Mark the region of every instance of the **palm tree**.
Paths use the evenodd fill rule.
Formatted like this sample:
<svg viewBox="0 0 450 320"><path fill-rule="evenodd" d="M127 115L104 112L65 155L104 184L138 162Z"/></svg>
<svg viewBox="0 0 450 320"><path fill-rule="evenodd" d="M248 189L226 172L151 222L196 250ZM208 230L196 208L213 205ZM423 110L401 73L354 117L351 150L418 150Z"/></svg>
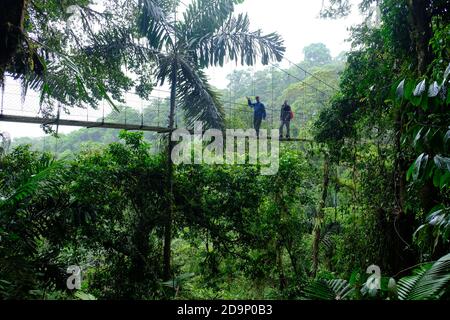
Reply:
<svg viewBox="0 0 450 320"><path fill-rule="evenodd" d="M0 167L11 168L13 163L20 163L19 167L23 166L22 170L18 170L14 173L2 174L0 178L0 223L2 231L2 246L0 246L0 297L5 298L30 298L33 294L31 289L36 289L42 276L38 271L44 260L37 258L42 239L47 239L57 247L63 247L63 243L69 234L73 234L70 221L64 213L70 209L70 203L62 190L67 183L66 165L62 162L54 160L49 154L40 154L31 152L28 146L20 146L12 154L0 157ZM55 203L60 205L53 206Z"/></svg>
<svg viewBox="0 0 450 320"><path fill-rule="evenodd" d="M102 0L100 9L94 5L99 3L94 0L49 1L44 0L2 0L2 9L0 13L0 89L4 84L4 77L9 76L21 82L24 96L29 88L40 92L41 115L48 117L56 117L58 104L64 105L63 111L75 107L88 106L94 109L98 108L102 100L107 101L117 111L114 101L124 103L124 92L129 92L134 86L139 94L145 98L151 91L151 77L149 63L148 49L139 45L139 39L143 37L137 31L135 20L138 15L138 5L141 0ZM161 8L166 12L171 0L152 0L161 4Z"/></svg>
<svg viewBox="0 0 450 320"><path fill-rule="evenodd" d="M156 0L140 0L142 11L139 26L141 32L147 38L152 54L155 59L155 74L157 82L162 86L167 80L170 85L170 103L169 128L173 130L177 98L185 115L187 125L191 127L195 121L203 121L205 128L224 128L224 115L219 95L211 87L203 70L212 66L223 66L226 61L234 61L243 65L253 66L260 57L262 64L267 64L272 60L281 61L285 50L281 37L276 33L263 35L261 31L250 31L249 24L249 17L245 14L233 15L235 5L243 0L193 0L179 20L176 14L176 4L173 14L165 14ZM165 230L164 261L164 273L166 280L170 278L170 248L173 204L170 204ZM168 149L168 192L172 195L173 185L173 165L170 157L174 145L169 136Z"/></svg>

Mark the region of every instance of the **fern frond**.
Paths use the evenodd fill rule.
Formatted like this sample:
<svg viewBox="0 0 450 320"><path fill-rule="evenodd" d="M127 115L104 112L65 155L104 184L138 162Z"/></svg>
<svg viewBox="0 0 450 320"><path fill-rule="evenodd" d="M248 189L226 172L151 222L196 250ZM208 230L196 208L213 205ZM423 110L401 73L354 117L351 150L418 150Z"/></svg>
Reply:
<svg viewBox="0 0 450 320"><path fill-rule="evenodd" d="M343 300L347 298L354 292L354 288L345 280L341 279L335 279L331 280L318 280L314 282L305 290L306 298L313 300Z"/></svg>
<svg viewBox="0 0 450 320"><path fill-rule="evenodd" d="M414 271L414 275L405 277L400 280L398 284L398 294L400 300L430 300L439 299L448 289L448 285L450 282L450 253L433 264L424 265Z"/></svg>

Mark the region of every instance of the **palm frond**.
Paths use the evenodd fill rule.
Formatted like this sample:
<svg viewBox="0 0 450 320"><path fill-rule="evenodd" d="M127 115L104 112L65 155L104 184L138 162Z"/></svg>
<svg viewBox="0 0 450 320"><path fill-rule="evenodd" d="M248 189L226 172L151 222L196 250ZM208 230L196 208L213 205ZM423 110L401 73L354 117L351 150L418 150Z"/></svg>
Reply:
<svg viewBox="0 0 450 320"><path fill-rule="evenodd" d="M148 64L158 58L161 53L157 50L139 43L131 29L117 27L99 31L94 35L90 35L89 44L80 49L83 56L87 58L88 63L84 60L76 60L67 54L55 53L56 59L48 64L45 74L41 76L34 73L26 74L17 74L16 77L23 77L23 86L41 92L41 104L46 100L51 108L55 101L71 106L85 104L97 109L100 100L105 100L118 112L117 106L113 100L121 102L123 89L130 89L134 82L126 77L117 76L105 80L95 76L97 65L129 65L128 70L143 69L136 65L136 61Z"/></svg>
<svg viewBox="0 0 450 320"><path fill-rule="evenodd" d="M354 292L354 289L347 281L342 279L324 280L321 279L313 282L306 288L305 293L306 298L312 300L343 300L347 298Z"/></svg>
<svg viewBox="0 0 450 320"><path fill-rule="evenodd" d="M165 19L166 15L163 9L158 1L152 0L139 0L139 7L143 9L145 14L150 18L153 20L155 20L159 21Z"/></svg>
<svg viewBox="0 0 450 320"><path fill-rule="evenodd" d="M339 234L341 230L341 225L337 222L333 222L324 226L322 231L321 232L320 242L323 247L327 250L329 250L334 246L333 235Z"/></svg>
<svg viewBox="0 0 450 320"><path fill-rule="evenodd" d="M216 32L230 17L234 10L234 5L242 1L238 0L196 0L191 3L183 14L183 21L179 24L180 34L188 43L192 39L198 38Z"/></svg>
<svg viewBox="0 0 450 320"><path fill-rule="evenodd" d="M224 125L224 111L221 103L219 94L212 89L204 72L198 68L195 64L191 63L184 59L180 58L178 60L179 69L178 76L178 91L177 96L180 102L180 104L185 113L188 126L192 127L195 121L199 121L203 122L205 129L209 128L222 129Z"/></svg>
<svg viewBox="0 0 450 320"><path fill-rule="evenodd" d="M54 172L61 170L65 165L63 162L44 159L37 167L37 173L33 175L16 189L13 193L0 200L0 209L11 208L15 208L19 205L24 203L28 198L35 196L38 190L45 193L49 193L49 190L59 185L64 185L64 178Z"/></svg>
<svg viewBox="0 0 450 320"><path fill-rule="evenodd" d="M157 62L154 69L154 75L156 79L156 82L160 84L159 85L163 86L169 77L169 76L172 72L174 66L174 62L176 62L177 58L174 54L172 54L166 55L162 54L157 57L156 63Z"/></svg>
<svg viewBox="0 0 450 320"><path fill-rule="evenodd" d="M262 64L266 65L272 60L281 61L286 49L283 44L282 38L276 33L272 33L263 35L261 30L254 31L250 31L250 23L247 14L240 14L236 17L231 17L218 32L207 34L201 37L194 38L189 42L189 47L195 55L195 57L201 67L217 66L218 65L223 66L226 58L232 61L240 62L243 65L253 66L257 61L259 56Z"/></svg>
<svg viewBox="0 0 450 320"><path fill-rule="evenodd" d="M398 285L398 294L400 300L430 300L437 299L448 290L448 285L450 282L450 253L433 264L422 265L419 269L415 270L414 275L405 277L399 280Z"/></svg>
<svg viewBox="0 0 450 320"><path fill-rule="evenodd" d="M153 0L140 0L139 5L141 9L141 13L139 17L139 24L138 26L140 33L146 37L152 47L159 50L166 45L172 46L173 42L171 36L174 32L174 26L168 21L167 16L163 9L157 1Z"/></svg>

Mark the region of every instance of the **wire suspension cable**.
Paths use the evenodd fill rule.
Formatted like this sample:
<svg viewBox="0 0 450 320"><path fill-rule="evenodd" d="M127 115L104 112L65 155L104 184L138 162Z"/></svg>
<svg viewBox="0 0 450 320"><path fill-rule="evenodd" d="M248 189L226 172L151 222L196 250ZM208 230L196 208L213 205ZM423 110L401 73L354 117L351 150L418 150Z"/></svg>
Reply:
<svg viewBox="0 0 450 320"><path fill-rule="evenodd" d="M338 90L338 89L321 79L312 73L303 68L297 64L288 59L289 58L284 57L285 60L296 67L305 72L305 75L308 75L314 78L320 82L324 84L330 88L334 90ZM305 77L306 79L306 76Z"/></svg>
<svg viewBox="0 0 450 320"><path fill-rule="evenodd" d="M271 65L289 76L298 79L301 84L306 85L312 88L317 90L317 91L322 93L323 94L329 97L331 96L330 94L325 92L306 82L306 79L303 80L294 75L293 75L287 71L274 64L271 64Z"/></svg>

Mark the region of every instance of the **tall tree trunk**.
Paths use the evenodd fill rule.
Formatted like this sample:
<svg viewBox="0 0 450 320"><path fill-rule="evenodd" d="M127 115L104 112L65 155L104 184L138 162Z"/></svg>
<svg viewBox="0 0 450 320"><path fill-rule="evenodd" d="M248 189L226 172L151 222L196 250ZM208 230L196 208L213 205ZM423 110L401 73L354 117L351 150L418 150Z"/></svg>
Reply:
<svg viewBox="0 0 450 320"><path fill-rule="evenodd" d="M411 37L413 41L417 57L416 76L419 77L426 75L428 66L431 64L433 58L430 46L430 40L432 36L431 15L427 10L430 5L430 0L408 0L409 9L410 11ZM421 191L421 197L422 207L425 212L429 212L439 201L439 190L435 188L431 180L428 180ZM431 150L427 151L430 157L434 156L431 151Z"/></svg>
<svg viewBox="0 0 450 320"><path fill-rule="evenodd" d="M431 16L427 9L430 4L430 0L407 0L409 12L410 35L415 52L416 57L415 66L415 72L417 77L425 76L428 67L431 61L431 52L429 43L432 36L431 21ZM401 220L405 214L404 209L406 205L406 197L407 191L406 174L409 164L409 160L404 158L405 152L402 147L401 141L404 131L404 127L408 120L403 118L407 116L401 109L396 116L396 130L397 134L396 141L397 157L396 161L397 181L398 188L397 191L397 198L399 201L399 220Z"/></svg>
<svg viewBox="0 0 450 320"><path fill-rule="evenodd" d="M409 0L408 3L410 11L410 22L412 26L411 31L413 41L417 56L416 77L422 77L426 75L428 70L427 70L433 59L433 53L430 46L430 41L433 35L432 28L432 14L426 9L430 7L430 0ZM438 204L442 201L439 189L435 187L431 179L427 179L424 185L420 191L421 206L425 213L427 214ZM442 246L442 242L439 241L433 253L433 259L436 259L446 253L446 246ZM431 160L435 156L431 147L426 152L429 156Z"/></svg>
<svg viewBox="0 0 450 320"><path fill-rule="evenodd" d="M313 253L313 258L312 256L313 263L311 275L312 277L316 277L319 261L319 253L321 233L321 229L324 216L324 211L326 203L330 178L330 161L329 156L327 153L324 160L323 177L322 196L316 217L315 227L314 228Z"/></svg>
<svg viewBox="0 0 450 320"><path fill-rule="evenodd" d="M417 63L416 68L418 76L424 76L431 61L432 55L429 42L432 36L431 15L428 9L430 6L430 0L408 0L409 16L409 21L411 28L411 36L417 57Z"/></svg>
<svg viewBox="0 0 450 320"><path fill-rule="evenodd" d="M396 235L395 237L396 241L392 244L391 249L395 258L391 261L392 268L397 271L402 270L417 263L418 258L416 252L409 247L413 240L413 234L415 230L415 217L412 211L408 213L404 210L407 206L407 188L406 173L412 159L408 159L407 152L402 146L401 140L405 130L405 126L408 122L405 105L403 105L396 115L395 126L396 137L395 142L397 155L395 161L395 194L397 202L396 215L393 228ZM415 53L415 69L416 77L422 77L426 75L427 69L431 61L431 52L429 43L432 35L431 22L431 16L427 9L430 4L430 0L407 0L409 15L410 35ZM426 189L431 187L429 185L423 189L421 205L425 211L432 201L427 196L438 193Z"/></svg>
<svg viewBox="0 0 450 320"><path fill-rule="evenodd" d="M167 159L167 180L169 202L169 206L166 221L164 237L164 280L171 280L171 251L172 229L172 224L174 204L173 191L173 164L171 156L174 145L172 141L172 133L174 129L175 123L176 99L177 73L177 67L176 62L173 63L171 75L171 89L170 104L169 127L171 131L168 138Z"/></svg>

